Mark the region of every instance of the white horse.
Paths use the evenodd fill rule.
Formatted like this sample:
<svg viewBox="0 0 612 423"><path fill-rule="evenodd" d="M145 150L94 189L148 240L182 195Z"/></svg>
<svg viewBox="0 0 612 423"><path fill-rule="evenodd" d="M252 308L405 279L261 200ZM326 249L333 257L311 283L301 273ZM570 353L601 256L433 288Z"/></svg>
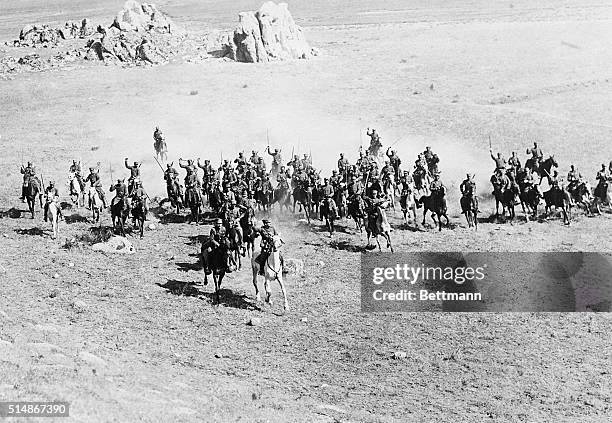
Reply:
<svg viewBox="0 0 612 423"><path fill-rule="evenodd" d="M56 239L58 234L58 230L59 212L60 214L59 206L56 201L52 201L47 198L47 218L50 219L52 227L52 239Z"/></svg>
<svg viewBox="0 0 612 423"><path fill-rule="evenodd" d="M90 186L88 189L88 201L89 207L92 211L92 216L94 223L99 222L100 218L100 212L103 205L100 197L97 191L95 186Z"/></svg>
<svg viewBox="0 0 612 423"><path fill-rule="evenodd" d="M264 265L264 286L266 293L266 303L272 305L270 285L270 282L276 280L279 282L284 301L284 310L289 309L286 292L283 281L282 267L280 259L280 248L284 243L278 235L273 236L273 248ZM256 300L259 303L261 299L258 288L257 279L260 269L260 265L255 260L256 255L253 255L252 263L253 277L253 284L255 288Z"/></svg>
<svg viewBox="0 0 612 423"><path fill-rule="evenodd" d="M70 172L68 177L69 181L69 188L71 200L75 204L77 208L84 206L84 192L82 192L80 183L74 172Z"/></svg>

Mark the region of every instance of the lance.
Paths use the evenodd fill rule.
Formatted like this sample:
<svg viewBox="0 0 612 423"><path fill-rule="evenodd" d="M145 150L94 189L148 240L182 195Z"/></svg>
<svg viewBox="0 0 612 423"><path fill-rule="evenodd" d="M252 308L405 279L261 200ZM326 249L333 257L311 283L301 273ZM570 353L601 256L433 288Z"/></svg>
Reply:
<svg viewBox="0 0 612 423"><path fill-rule="evenodd" d="M109 161L109 169L111 180L111 184L112 186L114 180L113 178L112 169L112 165Z"/></svg>
<svg viewBox="0 0 612 423"><path fill-rule="evenodd" d="M163 168L162 166L157 159L157 157L154 157L155 160L158 165L162 171L163 172L165 173Z"/></svg>
<svg viewBox="0 0 612 423"><path fill-rule="evenodd" d="M492 149L492 143L490 134L488 138L489 140L489 147L491 151Z"/></svg>

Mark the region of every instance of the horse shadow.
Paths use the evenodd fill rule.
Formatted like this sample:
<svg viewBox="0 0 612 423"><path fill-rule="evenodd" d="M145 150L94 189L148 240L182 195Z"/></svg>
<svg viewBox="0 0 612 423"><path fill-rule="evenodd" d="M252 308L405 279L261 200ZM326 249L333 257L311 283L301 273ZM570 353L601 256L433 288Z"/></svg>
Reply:
<svg viewBox="0 0 612 423"><path fill-rule="evenodd" d="M44 236L44 230L38 227L32 227L34 228L26 229L16 229L15 232L20 235L39 236Z"/></svg>
<svg viewBox="0 0 612 423"><path fill-rule="evenodd" d="M166 289L167 292L178 296L199 297L201 293L196 286L196 282L188 281L187 282L174 279L169 279L165 284L159 283L155 284L160 287Z"/></svg>
<svg viewBox="0 0 612 423"><path fill-rule="evenodd" d="M24 210L18 209L13 207L7 210L1 210L0 213L0 219L7 218L17 219L21 217L21 216L25 214L30 213L29 210Z"/></svg>
<svg viewBox="0 0 612 423"><path fill-rule="evenodd" d="M165 214L160 214L158 215L154 213L155 217L159 219L160 223L165 225L170 224L179 224L186 223L190 220L189 216L185 215L177 214L172 212Z"/></svg>
<svg viewBox="0 0 612 423"><path fill-rule="evenodd" d="M339 241L330 241L330 246L336 250L352 252L358 253L367 251L366 250L365 246L360 246L350 243L346 240L343 240Z"/></svg>
<svg viewBox="0 0 612 423"><path fill-rule="evenodd" d="M65 216L65 221L67 224L82 223L87 223L89 219L85 216L79 215L81 214L74 214Z"/></svg>
<svg viewBox="0 0 612 423"><path fill-rule="evenodd" d="M248 295L236 293L230 289L226 288L222 288L219 292L219 303L216 302L216 295L214 291L208 292L202 292L201 294L210 304L221 305L237 309L253 310L262 311L262 309L252 300L246 296Z"/></svg>
<svg viewBox="0 0 612 423"><path fill-rule="evenodd" d="M178 270L182 272L197 271L202 271L203 269L201 264L198 260L198 262L179 262L175 263L177 267L177 271Z"/></svg>

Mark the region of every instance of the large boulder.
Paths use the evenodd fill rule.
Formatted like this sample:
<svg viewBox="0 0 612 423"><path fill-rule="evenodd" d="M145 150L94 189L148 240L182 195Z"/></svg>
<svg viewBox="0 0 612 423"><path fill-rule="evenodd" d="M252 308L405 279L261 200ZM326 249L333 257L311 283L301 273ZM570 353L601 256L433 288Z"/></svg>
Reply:
<svg viewBox="0 0 612 423"><path fill-rule="evenodd" d="M169 17L158 10L154 4L144 3L141 4L134 0L127 0L122 10L116 16L112 25L122 31L142 31L144 32L154 30L165 33L171 33L180 32L179 27L175 25Z"/></svg>
<svg viewBox="0 0 612 423"><path fill-rule="evenodd" d="M262 62L309 58L317 54L316 50L310 47L305 38L302 28L295 23L286 3L277 4L272 1L268 1L256 12L243 12L239 14L239 23L226 47L231 58L240 62Z"/></svg>
<svg viewBox="0 0 612 423"><path fill-rule="evenodd" d="M130 241L123 237L117 236L112 236L108 241L92 245L92 249L95 251L99 251L109 253L128 254L132 254L136 251Z"/></svg>

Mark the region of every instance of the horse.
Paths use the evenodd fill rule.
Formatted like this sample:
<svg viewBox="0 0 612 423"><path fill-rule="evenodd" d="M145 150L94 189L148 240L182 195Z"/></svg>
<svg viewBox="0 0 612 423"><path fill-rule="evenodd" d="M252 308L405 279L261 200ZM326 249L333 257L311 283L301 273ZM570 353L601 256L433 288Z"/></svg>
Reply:
<svg viewBox="0 0 612 423"><path fill-rule="evenodd" d="M174 180L167 180L166 185L168 198L161 201L160 206L166 202L170 202L171 206L176 209L176 214L180 214L180 211L183 206L183 199L181 193L181 189L178 181Z"/></svg>
<svg viewBox="0 0 612 423"><path fill-rule="evenodd" d="M167 160L167 146L164 138L160 137L156 137L154 136L155 139L154 144L154 149L156 153L156 158L161 159L159 160L163 161Z"/></svg>
<svg viewBox="0 0 612 423"><path fill-rule="evenodd" d="M213 187L210 191L208 196L209 204L214 213L214 214L218 216L221 210L222 204L223 206L222 194L221 190L217 187Z"/></svg>
<svg viewBox="0 0 612 423"><path fill-rule="evenodd" d="M431 210L431 217L435 224L438 224L440 232L442 229L442 222L441 217L446 218L446 225L447 227L450 223L447 213L447 205L444 191L440 192L435 192L428 195L424 195L417 199L416 200L417 205L423 205L423 216L422 225L425 225L427 212ZM438 219L436 220L436 215Z"/></svg>
<svg viewBox="0 0 612 423"><path fill-rule="evenodd" d="M537 173L540 177L540 180L538 184L540 184L545 176L547 177L550 184L550 176L552 167L558 168L558 164L553 154L545 160L540 163L537 162L533 157L527 160L525 164L525 168Z"/></svg>
<svg viewBox="0 0 612 423"><path fill-rule="evenodd" d="M594 191L594 203L598 214L601 214L601 210L600 205L606 204L611 207L612 203L611 197L609 191L609 185L608 181L603 178L600 178L598 183Z"/></svg>
<svg viewBox="0 0 612 423"><path fill-rule="evenodd" d="M345 183L340 183L335 191L334 196L334 200L338 210L338 218L343 218L347 216L347 188Z"/></svg>
<svg viewBox="0 0 612 423"><path fill-rule="evenodd" d="M92 219L94 223L100 222L100 212L103 206L102 200L101 200L98 192L95 186L90 186L88 189L88 206L92 213Z"/></svg>
<svg viewBox="0 0 612 423"><path fill-rule="evenodd" d="M122 198L114 197L111 203L111 217L113 228L115 232L120 234L125 237L125 224L130 212L130 207L129 200L125 197Z"/></svg>
<svg viewBox="0 0 612 423"><path fill-rule="evenodd" d="M330 234L330 238L334 233L334 223L338 216L338 209L336 204L333 198L326 198L322 201L321 208L321 213L325 220L325 224Z"/></svg>
<svg viewBox="0 0 612 423"><path fill-rule="evenodd" d="M403 215L404 224L408 225L407 214L410 209L413 213L415 223L417 219L417 207L416 203L415 194L412 189L403 189L400 195L400 205Z"/></svg>
<svg viewBox="0 0 612 423"><path fill-rule="evenodd" d="M362 234L362 225L367 216L365 212L365 204L362 196L358 194L352 194L348 201L347 210L348 216L354 220L357 228Z"/></svg>
<svg viewBox="0 0 612 423"><path fill-rule="evenodd" d="M304 186L301 184L295 188L293 192L293 211L295 214L295 206L297 202L300 206L300 208L304 207L303 208L308 223L310 223L311 206L313 201L313 194L312 187L308 186Z"/></svg>
<svg viewBox="0 0 612 423"><path fill-rule="evenodd" d="M146 219L146 215L145 206L144 200L140 199L135 199L132 204L131 212L134 226L139 230L140 236L142 239L144 235L144 224Z"/></svg>
<svg viewBox="0 0 612 423"><path fill-rule="evenodd" d="M35 211L36 197L38 196L40 203L40 208L44 208L42 200L43 195L41 187L42 187L40 180L36 177L30 177L25 191L28 208L31 214L31 218L34 219L35 215Z"/></svg>
<svg viewBox="0 0 612 423"><path fill-rule="evenodd" d="M534 220L537 218L537 209L542 198L542 195L539 189L538 185L530 185L524 185L520 188L520 192L519 197L523 211L525 214L526 220L529 221L529 212L531 212Z"/></svg>
<svg viewBox="0 0 612 423"><path fill-rule="evenodd" d="M229 244L229 252L233 261L237 266L237 270L241 269L241 256L244 255L244 250L243 237L240 231L234 226L232 225L228 228L227 233Z"/></svg>
<svg viewBox="0 0 612 423"><path fill-rule="evenodd" d="M197 187L193 186L186 189L185 201L191 212L190 221L199 224L200 218L202 211L202 198L200 190Z"/></svg>
<svg viewBox="0 0 612 423"><path fill-rule="evenodd" d="M494 188L493 194L496 202L496 210L495 217L499 217L499 205L502 204L502 216L505 216L506 210L507 208L510 220L512 220L516 217L515 210L515 206L516 198L519 193L518 185L511 182L508 187L504 187L496 183L493 184Z"/></svg>
<svg viewBox="0 0 612 423"><path fill-rule="evenodd" d="M273 195L272 204L278 203L280 207L280 211L282 212L284 206L287 211L291 204L291 197L289 189L289 186L286 182L279 185L274 191Z"/></svg>
<svg viewBox="0 0 612 423"><path fill-rule="evenodd" d="M594 203L594 199L591 193L591 189L589 183L585 181L580 181L575 184L568 186L568 191L570 194L572 199L576 204L584 207L587 214L589 216L593 214L592 207Z"/></svg>
<svg viewBox="0 0 612 423"><path fill-rule="evenodd" d="M266 261L263 265L264 267L264 286L266 294L266 303L272 305L270 285L270 281L278 280L282 293L284 302L284 310L288 310L289 307L285 287L283 281L283 269L280 257L280 249L284 242L278 235L274 235L272 243L272 250ZM259 304L261 300L258 287L257 279L260 269L260 265L256 260L254 256L252 260L253 284L255 288L256 300Z"/></svg>
<svg viewBox="0 0 612 423"><path fill-rule="evenodd" d="M205 271L204 281L204 285L208 285L208 274L212 273L215 286L215 293L216 303L220 304L220 294L221 284L231 262L231 258L229 241L227 239L215 248L208 252L208 247L203 243L201 247L200 258L202 266Z"/></svg>
<svg viewBox="0 0 612 423"><path fill-rule="evenodd" d="M255 193L255 199L257 202L260 211L262 210L268 213L273 200L274 191L267 188L258 188Z"/></svg>
<svg viewBox="0 0 612 423"><path fill-rule="evenodd" d="M545 211L547 215L553 206L557 208L561 207L564 220L564 224L569 225L571 218L571 197L567 189L563 188L553 188L548 191L544 192L543 196L546 204L546 208Z"/></svg>
<svg viewBox="0 0 612 423"><path fill-rule="evenodd" d="M58 234L58 224L60 211L59 206L55 201L50 201L47 197L47 204L46 202L47 212L47 216L50 220L52 227L52 239L56 239Z"/></svg>
<svg viewBox="0 0 612 423"><path fill-rule="evenodd" d="M374 236L376 240L380 252L382 251L379 240L379 236L383 236L387 241L387 246L393 254L394 251L392 246L390 234L391 228L386 217L384 209L388 204L388 202L383 202L382 204L375 206L375 208L367 213L366 227L367 241L367 248L371 247L371 237Z"/></svg>
<svg viewBox="0 0 612 423"><path fill-rule="evenodd" d="M68 178L69 182L69 186L70 196L72 203L75 204L77 208L84 206L85 196L85 191L82 186L80 181L77 176L75 172L70 172Z"/></svg>
<svg viewBox="0 0 612 423"><path fill-rule="evenodd" d="M462 210L462 214L464 214L469 228L474 227L477 231L478 223L478 199L473 193L463 194L460 200L460 205Z"/></svg>
<svg viewBox="0 0 612 423"><path fill-rule="evenodd" d="M413 174L413 178L415 189L419 192L424 192L426 196L428 193L428 188L431 182L431 179L428 173L423 169L415 169Z"/></svg>
<svg viewBox="0 0 612 423"><path fill-rule="evenodd" d="M250 258L253 253L256 234L254 228L253 220L255 215L254 209L249 205L247 209L240 219L240 225L242 230L245 252Z"/></svg>
<svg viewBox="0 0 612 423"><path fill-rule="evenodd" d="M390 199L390 204L395 212L395 194L396 186L393 174L386 174L382 179L382 193Z"/></svg>

